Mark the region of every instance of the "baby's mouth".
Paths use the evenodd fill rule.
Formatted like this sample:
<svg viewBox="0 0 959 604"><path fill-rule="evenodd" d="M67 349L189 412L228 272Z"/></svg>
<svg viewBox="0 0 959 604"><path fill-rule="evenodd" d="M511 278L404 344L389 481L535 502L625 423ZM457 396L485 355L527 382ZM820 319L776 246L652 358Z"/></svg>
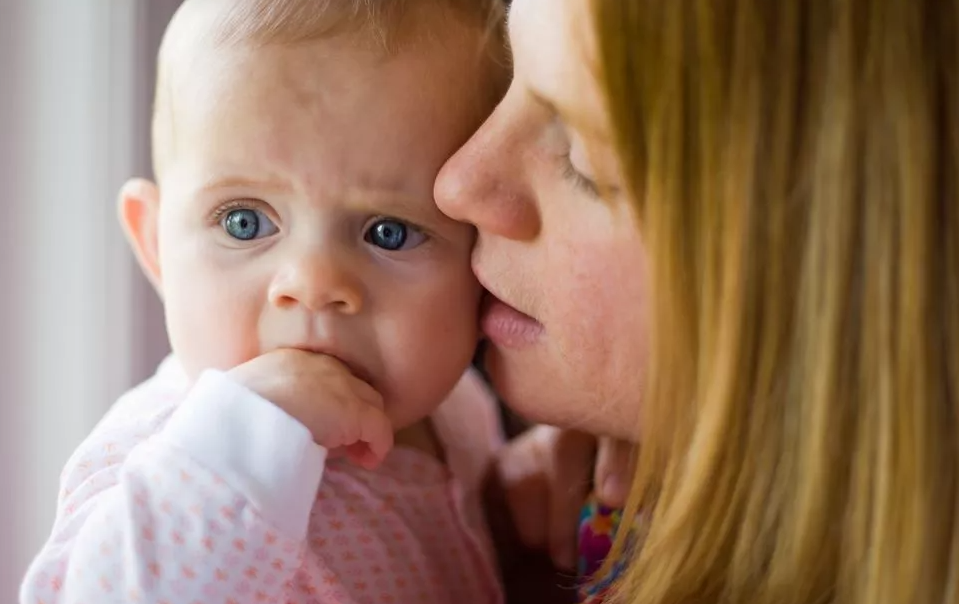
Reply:
<svg viewBox="0 0 959 604"><path fill-rule="evenodd" d="M345 366L353 376L365 382L373 387L372 375L360 364L345 357L341 354L332 351L327 347L312 345L294 345L287 347L294 349L313 354L324 355L334 358Z"/></svg>

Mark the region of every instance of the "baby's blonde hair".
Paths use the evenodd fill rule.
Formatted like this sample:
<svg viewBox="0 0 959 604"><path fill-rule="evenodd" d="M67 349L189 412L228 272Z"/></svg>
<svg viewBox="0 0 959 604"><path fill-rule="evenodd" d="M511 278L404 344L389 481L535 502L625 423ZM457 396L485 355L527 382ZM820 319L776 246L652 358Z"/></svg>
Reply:
<svg viewBox="0 0 959 604"><path fill-rule="evenodd" d="M166 31L159 55L152 131L154 172L159 174L163 158L160 152L172 142L172 107L171 72L177 56L195 53L198 48L219 48L243 45L255 47L307 43L343 34L355 35L388 55L408 45L432 38L436 33L409 25L428 11L442 17L464 21L484 32L479 51L491 51L494 57L502 47L503 4L499 0L185 0Z"/></svg>
<svg viewBox="0 0 959 604"><path fill-rule="evenodd" d="M345 31L366 33L388 45L402 29L403 20L415 9L438 10L448 9L479 24L489 24L492 32L503 13L497 0L445 0L441 2L425 2L417 0L242 0L232 3L221 22L217 41L221 43L240 42L259 44L294 43L313 40Z"/></svg>

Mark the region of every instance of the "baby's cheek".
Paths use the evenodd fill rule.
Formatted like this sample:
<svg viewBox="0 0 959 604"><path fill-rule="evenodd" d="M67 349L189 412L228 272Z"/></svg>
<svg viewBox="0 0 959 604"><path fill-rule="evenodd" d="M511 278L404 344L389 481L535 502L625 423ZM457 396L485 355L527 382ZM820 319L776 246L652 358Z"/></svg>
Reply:
<svg viewBox="0 0 959 604"><path fill-rule="evenodd" d="M450 291L456 292L449 298L456 300L456 306L449 311L458 313L449 319L474 331L475 338L479 336L479 312L484 291L468 264L464 272L458 274Z"/></svg>
<svg viewBox="0 0 959 604"><path fill-rule="evenodd" d="M407 424L417 421L433 412L460 379L472 360L478 338L477 315L479 296L478 285L475 291L468 288L446 288L445 295L438 293L409 301L408 310L390 324L394 327L389 333L379 333L385 364L389 377L387 386L390 392L384 392L388 405L392 400L391 419Z"/></svg>
<svg viewBox="0 0 959 604"><path fill-rule="evenodd" d="M228 370L259 355L259 341L257 333L258 311L229 294L229 287L217 292L217 288L200 287L186 292L177 300L167 300L167 322L173 351L190 377L195 378L202 371L209 368Z"/></svg>

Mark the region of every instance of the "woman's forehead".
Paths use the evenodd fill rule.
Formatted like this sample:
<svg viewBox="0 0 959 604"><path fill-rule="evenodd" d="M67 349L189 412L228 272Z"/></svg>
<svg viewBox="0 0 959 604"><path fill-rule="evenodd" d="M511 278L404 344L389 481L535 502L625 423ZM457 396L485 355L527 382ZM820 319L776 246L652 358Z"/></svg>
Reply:
<svg viewBox="0 0 959 604"><path fill-rule="evenodd" d="M557 112L563 121L585 134L594 134L605 137L608 132L605 108L599 84L595 37L590 7L592 3L579 0L514 0L509 13L509 31L517 83L526 87L532 96Z"/></svg>

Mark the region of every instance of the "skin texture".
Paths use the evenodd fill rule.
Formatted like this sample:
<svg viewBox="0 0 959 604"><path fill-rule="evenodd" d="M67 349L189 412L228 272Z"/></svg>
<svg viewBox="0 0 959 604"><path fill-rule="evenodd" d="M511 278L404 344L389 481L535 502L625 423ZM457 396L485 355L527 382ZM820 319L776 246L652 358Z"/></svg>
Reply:
<svg viewBox="0 0 959 604"><path fill-rule="evenodd" d="M280 369L317 364L309 373L335 372L336 367L316 361L278 357L264 337L284 327L286 316L309 336L323 317L348 325L381 305L356 271L334 272L337 266L409 267L406 278L429 261L419 247L408 254L421 254L401 264L374 250L333 263L331 252L358 251L361 227L354 227L349 247L325 226L351 222L349 211L338 217L330 208L344 208L360 215L389 214L421 225L427 222L452 265L467 266L471 231L440 216L430 205L414 202L433 197L429 188L438 167L475 128L486 113L476 99L490 96L461 70L453 70L438 55L402 57L413 74L396 67L388 72L368 52L342 47L349 39L292 49L268 48L252 53L240 49L217 50L190 48L190 36L203 29L184 19L184 43L171 49L171 60L189 60L189 70L168 64L170 98L190 99L190 103L169 107L169 147L157 150L163 159L159 185L133 180L121 193L121 216L145 270L165 299L175 350L190 357L190 369L239 366L236 373L272 400L289 400L285 408L306 424L322 427L328 413L316 414L318 400L303 400L316 386L270 395ZM502 551L522 552L515 544L551 551L558 567L569 569L575 544L575 524L596 446L591 437L560 437L544 427L514 442L497 468L510 467L500 482L499 506L491 505L491 516L502 521ZM214 188L209 205L222 199L258 200L279 228L281 243L292 255L279 257L279 243L268 250L276 263L261 276L229 272L242 264L216 264L207 252L218 251L224 259L243 250L213 246L214 241L224 242L222 227L201 221L205 213L195 211L205 198L195 191L216 179L218 170L241 175L254 182ZM396 400L389 386L402 379L382 375L389 340L372 337L369 349L348 351L308 341L300 343L332 353L382 393L389 420L400 426L427 407ZM544 557L524 553L504 560L508 587L517 601L565 601L572 596L569 571L559 574ZM434 320L408 337L432 346L442 341L436 319L453 308L475 309L478 292L457 280L434 287L464 290L459 302L446 296L442 307L410 318L398 313L371 325L415 326L425 316ZM297 291L279 306L270 303L269 290L294 285ZM460 345L423 352L453 364ZM416 213L394 209L394 193L413 200ZM563 194L587 205L603 204L568 186ZM423 440L413 428L397 435L398 442ZM404 292L396 285L386 298L400 308ZM600 447L598 477L606 473L607 447ZM472 46L441 40L447 53ZM367 394L360 384L336 378L354 388L356 400ZM368 79L351 77L358 66L371 73ZM447 54L450 64L476 59ZM239 293L245 301L233 315L234 300ZM566 185L558 173L550 172L555 185ZM397 283L389 275L374 284ZM248 250L249 262L264 263ZM540 501L536 508L514 502ZM421 77L423 70L443 77ZM360 312L350 309L360 299ZM337 63L322 60L335 55Z"/></svg>
<svg viewBox="0 0 959 604"><path fill-rule="evenodd" d="M514 80L505 98L476 135L448 162L435 185L438 206L450 216L476 225L479 233L472 264L481 282L499 298L534 319L537 337L514 348L491 341L484 360L492 381L507 403L525 417L573 429L538 427L512 441L503 452L494 471L488 510L495 523L508 516L514 525L497 533L505 540L504 573L512 602L573 602L569 572L575 563L576 521L586 493L593 488L607 505L623 506L628 488L634 438L638 432L639 402L646 356L646 278L643 242L622 185L610 138L605 108L592 69L591 31L584 4L565 0L515 0L510 15L510 37L514 60ZM546 550L551 556L552 566L531 552Z"/></svg>
<svg viewBox="0 0 959 604"><path fill-rule="evenodd" d="M460 68L474 59L476 44L453 44L454 39L479 39L483 31L447 20L429 36L389 57L349 35L295 45L250 48L241 44L212 48L194 40L192 49L170 53L173 58L189 56L190 62L166 66L173 105L166 108L170 146L162 151L163 167L157 184L132 180L120 194L120 215L141 264L163 298L172 348L191 377L206 368L231 369L277 349L293 348L332 356L379 393L386 414L396 431L418 426L459 379L470 360L477 338L476 312L481 291L468 266L474 230L441 214L433 203L433 182L440 167L485 115L479 102L482 79ZM379 247L369 238L385 217L407 226L406 245L396 252ZM260 225L257 239L243 242L229 235L225 225L234 211L253 211ZM186 46L197 26L181 18Z"/></svg>
<svg viewBox="0 0 959 604"><path fill-rule="evenodd" d="M570 0L519 0L511 6L510 36L514 60L514 80L503 101L471 140L446 164L436 184L437 203L448 216L474 224L479 233L471 264L481 283L497 298L524 314L524 342L503 344L494 338L484 360L496 389L513 408L532 420L629 440L637 434L646 349L646 275L644 247L631 208L620 187L620 179L608 133L606 114L590 63L590 44L571 44L569 40L589 40L585 8ZM483 321L485 332L495 318L487 314Z"/></svg>

